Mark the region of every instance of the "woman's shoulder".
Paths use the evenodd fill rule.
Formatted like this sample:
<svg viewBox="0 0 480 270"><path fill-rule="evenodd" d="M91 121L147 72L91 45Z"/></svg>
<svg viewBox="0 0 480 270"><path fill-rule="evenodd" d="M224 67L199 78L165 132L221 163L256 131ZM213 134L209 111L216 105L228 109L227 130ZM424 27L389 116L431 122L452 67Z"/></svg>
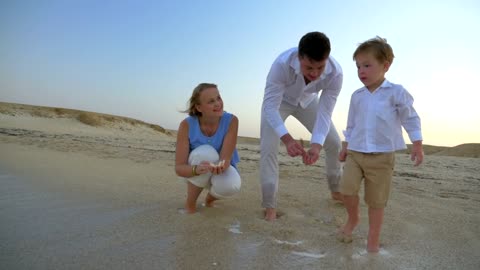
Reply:
<svg viewBox="0 0 480 270"><path fill-rule="evenodd" d="M182 121L184 121L188 123L192 123L196 121L197 121L197 116L193 116L189 115Z"/></svg>
<svg viewBox="0 0 480 270"><path fill-rule="evenodd" d="M233 114L226 111L224 111L223 115L228 118L230 119L235 118L237 117Z"/></svg>
<svg viewBox="0 0 480 270"><path fill-rule="evenodd" d="M233 121L238 121L238 118L233 114L226 111L224 111L222 119L223 122L230 123Z"/></svg>
<svg viewBox="0 0 480 270"><path fill-rule="evenodd" d="M189 116L185 117L180 123L179 126L182 127L187 127L187 128L192 126L195 125L197 117L195 116Z"/></svg>

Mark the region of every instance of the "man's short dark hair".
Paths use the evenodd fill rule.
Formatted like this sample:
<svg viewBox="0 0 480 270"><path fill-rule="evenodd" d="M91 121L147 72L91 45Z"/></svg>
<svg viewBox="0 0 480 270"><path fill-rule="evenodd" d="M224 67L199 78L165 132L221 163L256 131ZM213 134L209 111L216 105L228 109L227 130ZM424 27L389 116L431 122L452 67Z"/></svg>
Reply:
<svg viewBox="0 0 480 270"><path fill-rule="evenodd" d="M298 48L300 57L304 57L305 56L312 60L316 61L320 61L324 60L329 57L330 51L331 51L330 42L328 38L324 33L318 32L309 32L303 36L300 40Z"/></svg>

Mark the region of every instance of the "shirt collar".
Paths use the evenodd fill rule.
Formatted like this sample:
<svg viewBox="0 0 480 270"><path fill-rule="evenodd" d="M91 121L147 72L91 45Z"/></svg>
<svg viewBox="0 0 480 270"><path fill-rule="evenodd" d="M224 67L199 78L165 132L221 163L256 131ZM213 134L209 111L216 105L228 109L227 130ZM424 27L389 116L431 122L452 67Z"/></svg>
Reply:
<svg viewBox="0 0 480 270"><path fill-rule="evenodd" d="M385 88L389 88L393 86L391 82L390 82L386 79L384 79L384 80L380 86L375 90L377 91L378 89ZM364 91L368 91L367 87L365 86L364 86L359 90Z"/></svg>
<svg viewBox="0 0 480 270"><path fill-rule="evenodd" d="M385 78L383 82L380 87L381 88L387 88L392 87L392 83L390 82L386 79Z"/></svg>

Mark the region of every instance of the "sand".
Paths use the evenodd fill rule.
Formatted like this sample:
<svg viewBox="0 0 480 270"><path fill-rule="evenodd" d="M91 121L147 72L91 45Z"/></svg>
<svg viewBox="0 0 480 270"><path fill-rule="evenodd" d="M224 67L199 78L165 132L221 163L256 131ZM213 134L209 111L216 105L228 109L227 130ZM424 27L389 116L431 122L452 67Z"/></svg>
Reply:
<svg viewBox="0 0 480 270"><path fill-rule="evenodd" d="M382 233L382 248L378 254L368 254L365 249L368 225L366 205L361 201L361 221L351 244L339 243L334 233L347 217L343 206L330 200L322 154L321 160L313 166L304 166L300 159L289 158L282 149L280 160L279 211L284 215L274 223L262 220L258 166L259 151L258 140L239 137L240 171L242 178L242 190L235 198L219 201L213 209L201 206L205 195L201 194L198 213L192 215L182 214L187 186L174 173L175 138L172 132L131 119L95 114L97 122L93 125L82 123L75 112L0 103L0 260L0 269L304 269L480 269L480 158L436 155L427 155L423 166L413 167L407 154L397 153L397 166Z"/></svg>

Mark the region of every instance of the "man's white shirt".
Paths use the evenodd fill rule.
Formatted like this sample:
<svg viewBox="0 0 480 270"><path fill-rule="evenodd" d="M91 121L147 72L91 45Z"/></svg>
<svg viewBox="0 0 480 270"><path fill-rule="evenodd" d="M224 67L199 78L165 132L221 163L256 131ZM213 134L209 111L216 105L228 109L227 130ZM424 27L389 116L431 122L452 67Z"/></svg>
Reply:
<svg viewBox="0 0 480 270"><path fill-rule="evenodd" d="M331 122L332 113L342 86L343 78L343 73L341 67L333 57L329 57L324 71L318 79L306 85L300 66L300 62L298 56L298 48L295 47L284 52L273 63L267 78L265 91L262 109L262 113L280 138L288 132L278 110L283 100L284 101L294 106L300 106L305 109L312 102L318 98L320 90L319 105L317 111L317 115L312 134L311 143L323 144L328 133Z"/></svg>

